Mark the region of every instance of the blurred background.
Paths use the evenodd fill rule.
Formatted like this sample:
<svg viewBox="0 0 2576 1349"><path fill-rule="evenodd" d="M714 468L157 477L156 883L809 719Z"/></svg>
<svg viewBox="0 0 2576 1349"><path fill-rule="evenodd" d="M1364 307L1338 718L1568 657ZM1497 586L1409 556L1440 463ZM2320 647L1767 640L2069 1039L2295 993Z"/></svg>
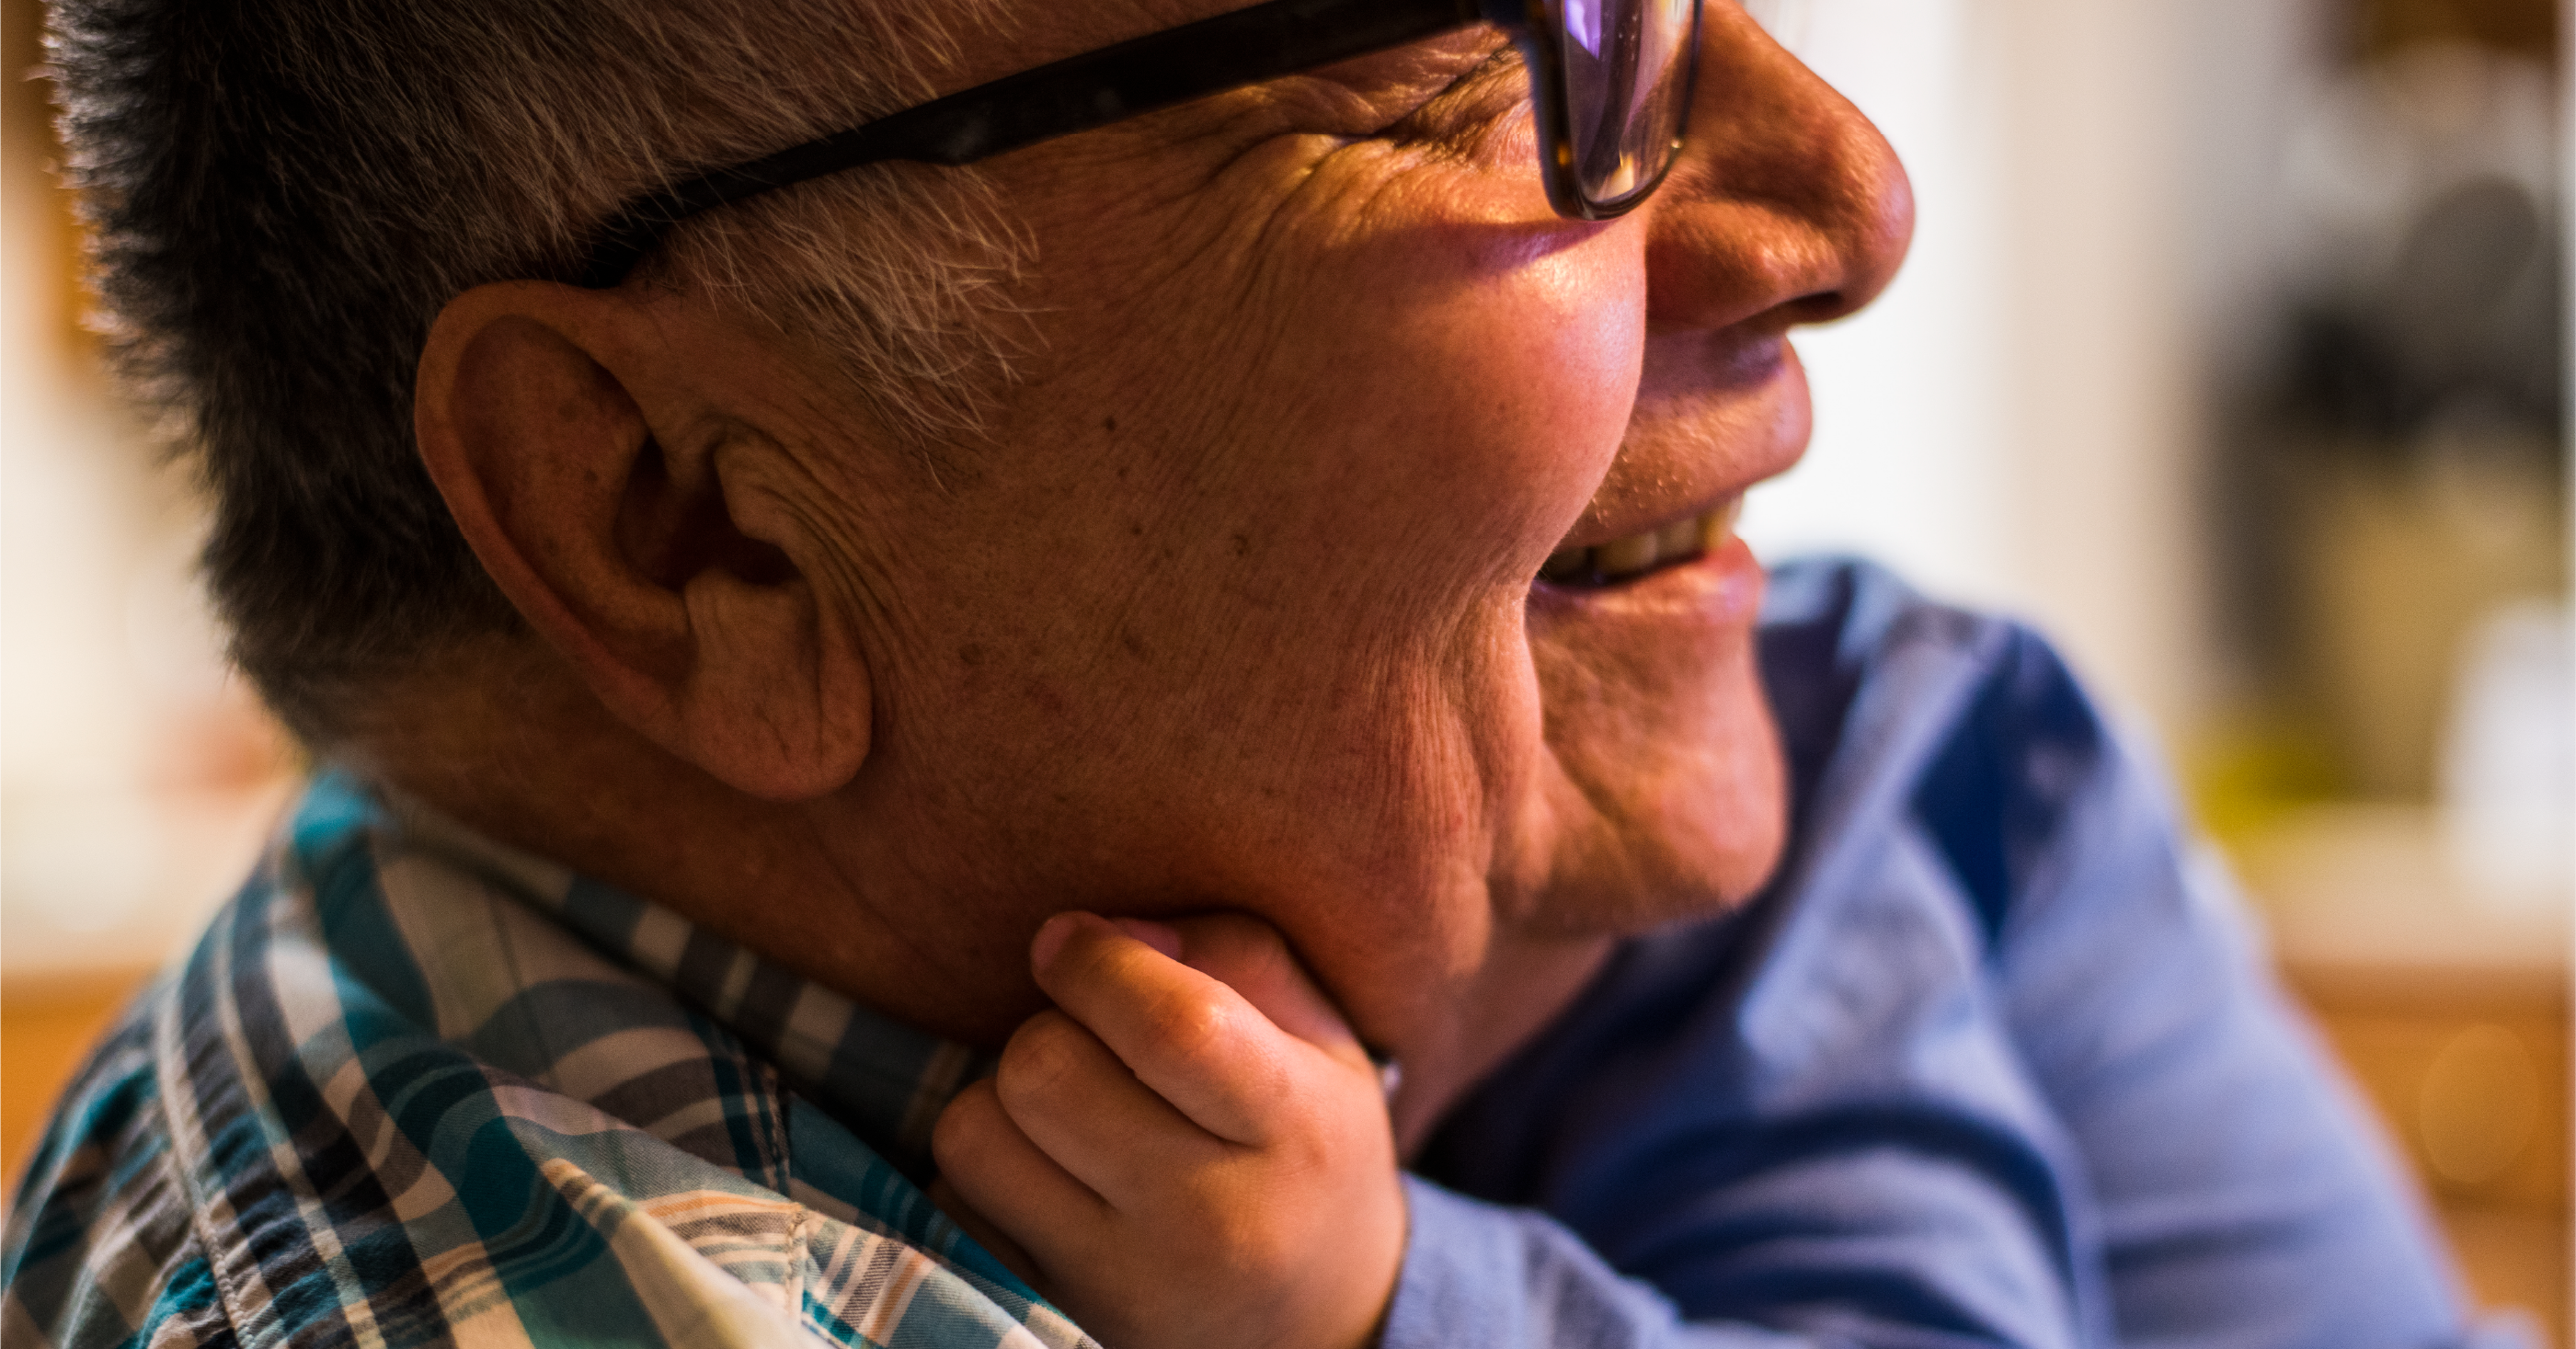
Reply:
<svg viewBox="0 0 2576 1349"><path fill-rule="evenodd" d="M2243 881L2285 974L2411 1164L2484 1305L2521 1310L2551 1343L2568 1346L2568 975L2576 865L2576 629L2569 608L2566 3L2545 0L1749 0L1772 30L1879 122L1913 173L1921 222L1908 271L1872 311L1801 340L1818 399L1818 436L1804 466L1753 496L1745 530L1767 557L1825 548L1873 553L1940 594L2028 616L2056 636L2141 744L2162 757L2221 857ZM164 466L153 429L114 400L81 324L80 247L52 169L35 0L0 0L0 140L0 1068L0 1162L13 1178L52 1092L102 1018L238 884L300 770L295 753L229 672L190 571L202 517L184 473Z"/></svg>
<svg viewBox="0 0 2576 1349"><path fill-rule="evenodd" d="M2253 900L2282 970L2410 1160L2481 1301L2527 1314L2552 1343L2568 1345L2568 974L2576 853L2576 631L2569 605L2566 15L2555 0L1751 0L1777 33L1880 124L1914 174L1921 226L1907 272L1873 311L1801 341L1815 385L1819 431L1806 463L1750 501L1747 530L1764 553L1852 548L1892 560L1932 590L2034 618L2169 767L2203 828Z"/></svg>
<svg viewBox="0 0 2576 1349"><path fill-rule="evenodd" d="M226 671L220 638L191 575L203 520L186 474L168 469L153 429L116 401L99 367L97 341L81 327L80 253L66 196L58 190L46 86L34 77L42 12L35 0L0 0L0 1164L13 1191L35 1128L101 1021L239 884L293 787L294 756L245 688Z"/></svg>

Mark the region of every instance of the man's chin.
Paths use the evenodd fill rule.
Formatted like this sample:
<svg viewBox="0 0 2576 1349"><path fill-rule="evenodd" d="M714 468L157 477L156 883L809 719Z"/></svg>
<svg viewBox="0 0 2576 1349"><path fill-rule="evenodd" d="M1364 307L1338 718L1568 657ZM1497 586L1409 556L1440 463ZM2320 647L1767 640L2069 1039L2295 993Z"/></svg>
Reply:
<svg viewBox="0 0 2576 1349"><path fill-rule="evenodd" d="M1768 883L1781 860L1787 831L1786 774L1768 709L1756 696L1721 745L1694 755L1661 746L1640 751L1634 775L1612 782L1566 779L1560 820L1567 822L1555 839L1549 885L1524 918L1531 929L1557 935L1626 936L1675 922L1720 915L1746 902Z"/></svg>
<svg viewBox="0 0 2576 1349"><path fill-rule="evenodd" d="M1766 884L1779 862L1787 831L1786 772L1775 723L1754 655L1762 573L1738 544L1734 556L1669 584L1586 604L1533 604L1531 632L1550 759L1542 813L1549 821L1544 892L1527 914L1533 925L1568 934L1624 935L1686 918L1713 916L1743 903Z"/></svg>

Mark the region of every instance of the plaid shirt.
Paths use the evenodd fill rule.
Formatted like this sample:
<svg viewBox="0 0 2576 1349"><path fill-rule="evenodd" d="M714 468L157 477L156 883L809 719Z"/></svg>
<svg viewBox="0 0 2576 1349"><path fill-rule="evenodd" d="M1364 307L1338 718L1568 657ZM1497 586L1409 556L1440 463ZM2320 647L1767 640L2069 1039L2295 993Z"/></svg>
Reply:
<svg viewBox="0 0 2576 1349"><path fill-rule="evenodd" d="M919 1188L931 1122L986 1061L877 1016L655 907L333 777L316 783L246 889L215 920L192 954L141 997L72 1085L30 1167L0 1250L0 1340L18 1345L547 1344L771 1345L817 1335L836 1343L950 1349L1091 1345L1091 1341L933 1208Z"/></svg>

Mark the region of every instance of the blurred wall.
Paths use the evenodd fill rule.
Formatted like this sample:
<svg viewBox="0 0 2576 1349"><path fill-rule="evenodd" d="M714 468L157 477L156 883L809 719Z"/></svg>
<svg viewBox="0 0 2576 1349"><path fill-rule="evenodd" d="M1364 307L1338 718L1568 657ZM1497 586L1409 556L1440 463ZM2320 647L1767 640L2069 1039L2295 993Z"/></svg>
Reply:
<svg viewBox="0 0 2576 1349"><path fill-rule="evenodd" d="M4 104L0 106L0 466L0 969L12 976L68 974L155 964L241 876L284 786L285 746L222 659L222 640L196 586L192 564L203 519L186 476L163 465L161 447L135 413L117 402L99 368L97 341L80 327L76 243L65 200L50 178L55 156L41 82L17 77L37 62L38 7L29 0L8 0L0 11Z"/></svg>
<svg viewBox="0 0 2576 1349"><path fill-rule="evenodd" d="M2116 707L2161 739L2175 740L2210 698L2207 582L2193 496L2201 459L2200 408L2189 365L2191 298L2184 281L2187 244L2183 71L2203 33L2195 9L2224 9L2216 0L2147 5L2030 0L1816 0L1782 28L1789 45L1879 124L1906 163L1917 192L1918 236L1906 271L1873 310L1797 340L1816 391L1818 433L1805 463L1751 499L1746 533L1768 556L1819 548L1860 550L1890 561L1936 593L2029 616L2048 629Z"/></svg>

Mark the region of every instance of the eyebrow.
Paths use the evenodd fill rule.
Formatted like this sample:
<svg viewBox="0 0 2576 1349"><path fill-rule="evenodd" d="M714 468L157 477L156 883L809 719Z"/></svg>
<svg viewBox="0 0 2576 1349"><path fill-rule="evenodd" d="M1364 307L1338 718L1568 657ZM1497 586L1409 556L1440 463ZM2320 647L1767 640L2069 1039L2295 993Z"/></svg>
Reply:
<svg viewBox="0 0 2576 1349"><path fill-rule="evenodd" d="M785 186L862 165L897 160L956 166L1232 88L1381 51L1480 21L1486 0L1267 0L1256 4L1008 76L750 162L714 169L629 203L599 232L581 269L579 284L598 290L616 285L684 219Z"/></svg>
<svg viewBox="0 0 2576 1349"><path fill-rule="evenodd" d="M1527 61L1517 44L1507 38L1498 44L1495 50L1430 92L1402 114L1379 128L1373 135L1384 136L1423 116L1446 99L1471 97L1483 86L1516 72Z"/></svg>

